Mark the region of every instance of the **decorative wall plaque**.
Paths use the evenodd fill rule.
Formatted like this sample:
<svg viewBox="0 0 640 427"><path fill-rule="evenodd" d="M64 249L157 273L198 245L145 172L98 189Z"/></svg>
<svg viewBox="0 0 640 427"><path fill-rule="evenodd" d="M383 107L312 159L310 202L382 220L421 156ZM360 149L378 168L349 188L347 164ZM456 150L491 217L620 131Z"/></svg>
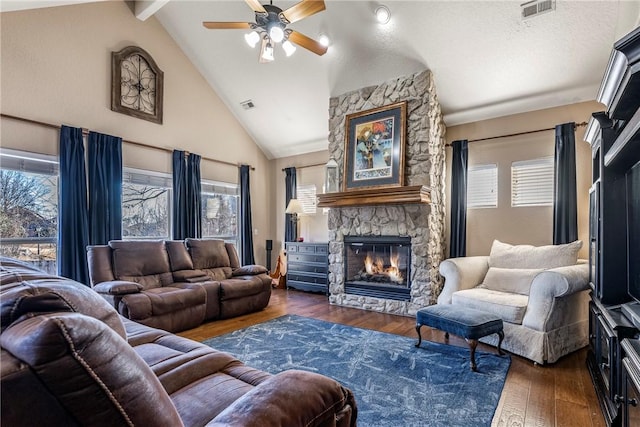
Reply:
<svg viewBox="0 0 640 427"><path fill-rule="evenodd" d="M141 48L134 46L129 46L117 52L112 52L112 85L111 110L138 118L161 124L163 119L163 73L149 54Z"/></svg>

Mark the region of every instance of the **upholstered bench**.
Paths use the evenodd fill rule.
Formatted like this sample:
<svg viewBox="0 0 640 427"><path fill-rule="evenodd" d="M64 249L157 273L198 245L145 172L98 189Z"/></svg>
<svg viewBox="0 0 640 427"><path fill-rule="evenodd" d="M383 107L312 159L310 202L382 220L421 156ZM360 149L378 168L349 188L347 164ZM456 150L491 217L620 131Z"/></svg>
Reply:
<svg viewBox="0 0 640 427"><path fill-rule="evenodd" d="M448 339L450 333L464 338L470 346L470 365L472 371L477 371L477 366L475 360L475 352L478 341L482 337L496 333L500 337L497 348L499 354L502 355L501 345L504 338L503 325L503 320L492 314L481 311L454 305L445 305L437 304L418 310L416 317L416 329L418 336L418 341L416 347L420 346L422 340L420 328L425 325L445 332L445 338Z"/></svg>

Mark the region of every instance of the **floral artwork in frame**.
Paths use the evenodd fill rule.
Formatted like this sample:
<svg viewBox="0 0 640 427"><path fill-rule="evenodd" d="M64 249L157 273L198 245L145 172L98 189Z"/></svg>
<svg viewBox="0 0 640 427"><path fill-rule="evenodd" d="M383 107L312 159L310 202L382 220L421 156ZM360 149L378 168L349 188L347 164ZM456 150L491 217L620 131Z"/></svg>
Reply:
<svg viewBox="0 0 640 427"><path fill-rule="evenodd" d="M406 131L406 101L370 110L347 115L344 160L344 170L343 191L348 191L372 188L396 187L404 185L404 158Z"/></svg>

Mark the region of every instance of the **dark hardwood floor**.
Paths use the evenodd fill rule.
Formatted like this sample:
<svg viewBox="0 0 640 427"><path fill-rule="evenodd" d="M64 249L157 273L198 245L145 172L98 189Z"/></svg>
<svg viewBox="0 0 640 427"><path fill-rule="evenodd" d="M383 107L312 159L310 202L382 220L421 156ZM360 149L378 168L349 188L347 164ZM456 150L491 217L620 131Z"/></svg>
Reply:
<svg viewBox="0 0 640 427"><path fill-rule="evenodd" d="M605 423L585 364L586 348L560 359L555 365L539 366L521 357L512 355L512 362L498 407L493 422L493 426L542 426L585 426L604 427ZM287 314L293 314L416 338L415 318L392 315L330 305L326 296L292 290L274 289L269 306L263 311L231 319L206 323L197 328L178 334L199 341L220 335ZM423 339L444 342L444 333L423 327ZM464 340L452 336L449 345L467 346ZM478 350L495 352L495 348L480 344Z"/></svg>

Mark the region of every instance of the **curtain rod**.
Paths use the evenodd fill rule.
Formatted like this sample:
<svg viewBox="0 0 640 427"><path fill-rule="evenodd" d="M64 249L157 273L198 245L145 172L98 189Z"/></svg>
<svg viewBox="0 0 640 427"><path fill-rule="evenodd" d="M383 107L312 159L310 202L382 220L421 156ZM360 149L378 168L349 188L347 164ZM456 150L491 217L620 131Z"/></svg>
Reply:
<svg viewBox="0 0 640 427"><path fill-rule="evenodd" d="M555 130L555 127L551 128L539 129L535 130L522 132L497 136L482 138L477 139L468 141L469 143L503 138L523 135L540 132L546 131L550 131ZM575 132L575 128L585 126L589 123L585 122L580 122L582 123L575 124L574 130ZM453 145L452 144L451 143L444 145L448 147Z"/></svg>
<svg viewBox="0 0 640 427"><path fill-rule="evenodd" d="M294 168L299 169L309 168L311 167L324 166L327 164L325 163L317 163L319 164L314 164L301 166L297 166ZM283 168L282 171L285 171L286 168Z"/></svg>
<svg viewBox="0 0 640 427"><path fill-rule="evenodd" d="M60 130L61 126L21 117L2 113L1 112L0 117L10 119L53 129ZM164 151L170 153L174 150L167 148L154 146L152 145L133 141L122 139L122 142L132 145ZM201 159L208 161L237 167L241 165L234 163L202 156ZM89 133L88 129L83 128L82 131L85 136ZM250 166L251 170L255 170L256 167ZM186 155L188 152L184 151Z"/></svg>

